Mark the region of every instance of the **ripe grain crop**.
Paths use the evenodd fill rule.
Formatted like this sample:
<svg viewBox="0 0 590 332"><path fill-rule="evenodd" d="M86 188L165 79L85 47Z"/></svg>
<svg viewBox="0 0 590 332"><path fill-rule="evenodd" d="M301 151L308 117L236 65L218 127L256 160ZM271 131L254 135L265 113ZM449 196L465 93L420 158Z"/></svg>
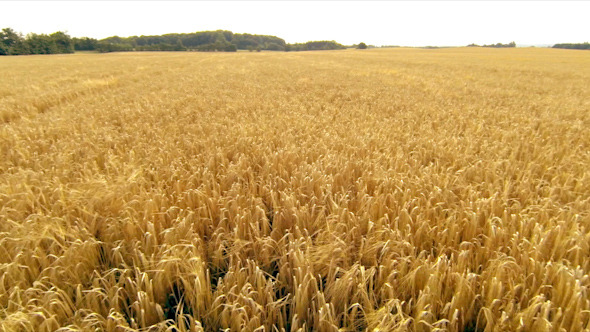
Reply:
<svg viewBox="0 0 590 332"><path fill-rule="evenodd" d="M398 49L287 53L138 53L0 57L0 331L361 331L589 331L590 325L590 54L571 50L465 48L428 50Z"/></svg>

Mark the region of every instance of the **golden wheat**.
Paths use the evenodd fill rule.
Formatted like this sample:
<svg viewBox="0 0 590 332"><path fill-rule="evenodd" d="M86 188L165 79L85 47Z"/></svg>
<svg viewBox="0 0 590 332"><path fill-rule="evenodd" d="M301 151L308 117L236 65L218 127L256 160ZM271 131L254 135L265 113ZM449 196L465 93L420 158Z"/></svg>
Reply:
<svg viewBox="0 0 590 332"><path fill-rule="evenodd" d="M432 50L406 49L287 53L162 53L3 57L0 66L0 331L213 331L224 330L271 331L590 331L590 58L586 52L546 49L491 49L461 48Z"/></svg>

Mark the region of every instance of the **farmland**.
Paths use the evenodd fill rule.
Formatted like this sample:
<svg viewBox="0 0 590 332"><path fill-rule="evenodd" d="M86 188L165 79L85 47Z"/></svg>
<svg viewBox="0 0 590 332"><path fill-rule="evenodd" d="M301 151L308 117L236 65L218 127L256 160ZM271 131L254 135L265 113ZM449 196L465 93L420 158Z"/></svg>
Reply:
<svg viewBox="0 0 590 332"><path fill-rule="evenodd" d="M0 330L7 331L202 331L312 331L581 331L590 329L590 54L573 50L456 48L429 50L400 48L289 53L285 52L93 54L0 57Z"/></svg>

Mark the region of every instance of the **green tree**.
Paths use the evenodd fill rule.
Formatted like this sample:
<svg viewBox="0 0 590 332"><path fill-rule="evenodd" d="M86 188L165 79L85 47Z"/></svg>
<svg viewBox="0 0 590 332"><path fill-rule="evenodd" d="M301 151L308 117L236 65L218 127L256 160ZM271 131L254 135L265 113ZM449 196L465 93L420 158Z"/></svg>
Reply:
<svg viewBox="0 0 590 332"><path fill-rule="evenodd" d="M26 36L26 43L28 47L31 54L51 54L58 53L56 45L54 41L50 36L43 34L38 34L32 33Z"/></svg>
<svg viewBox="0 0 590 332"><path fill-rule="evenodd" d="M553 45L553 48L574 49L586 50L590 49L590 43L586 42L583 43L561 43Z"/></svg>
<svg viewBox="0 0 590 332"><path fill-rule="evenodd" d="M507 44L497 43L495 44L483 45L483 47L502 48L511 48L516 47L516 43L513 41Z"/></svg>
<svg viewBox="0 0 590 332"><path fill-rule="evenodd" d="M362 42L358 44L357 49L367 49L367 45L363 42Z"/></svg>
<svg viewBox="0 0 590 332"><path fill-rule="evenodd" d="M96 50L96 49L98 45L98 40L92 38L85 37L81 38L73 38L72 40L74 44L74 49L78 51L87 51Z"/></svg>
<svg viewBox="0 0 590 332"><path fill-rule="evenodd" d="M14 46L18 42L23 40L23 39L22 35L21 35L10 28L4 28L0 34L0 40L3 45L8 49L9 49Z"/></svg>
<svg viewBox="0 0 590 332"><path fill-rule="evenodd" d="M54 44L55 44L56 53L73 53L74 51L74 44L70 36L63 32L59 31L54 33L50 35L49 36Z"/></svg>
<svg viewBox="0 0 590 332"><path fill-rule="evenodd" d="M24 55L31 54L31 51L28 43L24 40L18 40L9 50L9 54L12 55Z"/></svg>
<svg viewBox="0 0 590 332"><path fill-rule="evenodd" d="M275 51L280 51L284 50L284 46L282 46L279 44L272 42L266 45L265 49Z"/></svg>

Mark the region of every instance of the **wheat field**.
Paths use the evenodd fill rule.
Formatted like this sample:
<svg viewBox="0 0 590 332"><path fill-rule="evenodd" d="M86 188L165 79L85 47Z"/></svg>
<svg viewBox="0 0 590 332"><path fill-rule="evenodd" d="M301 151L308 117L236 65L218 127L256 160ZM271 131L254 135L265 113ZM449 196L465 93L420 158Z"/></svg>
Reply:
<svg viewBox="0 0 590 332"><path fill-rule="evenodd" d="M130 53L0 57L0 331L582 331L590 331L590 53L570 50L454 48L433 50L403 48L289 53Z"/></svg>

